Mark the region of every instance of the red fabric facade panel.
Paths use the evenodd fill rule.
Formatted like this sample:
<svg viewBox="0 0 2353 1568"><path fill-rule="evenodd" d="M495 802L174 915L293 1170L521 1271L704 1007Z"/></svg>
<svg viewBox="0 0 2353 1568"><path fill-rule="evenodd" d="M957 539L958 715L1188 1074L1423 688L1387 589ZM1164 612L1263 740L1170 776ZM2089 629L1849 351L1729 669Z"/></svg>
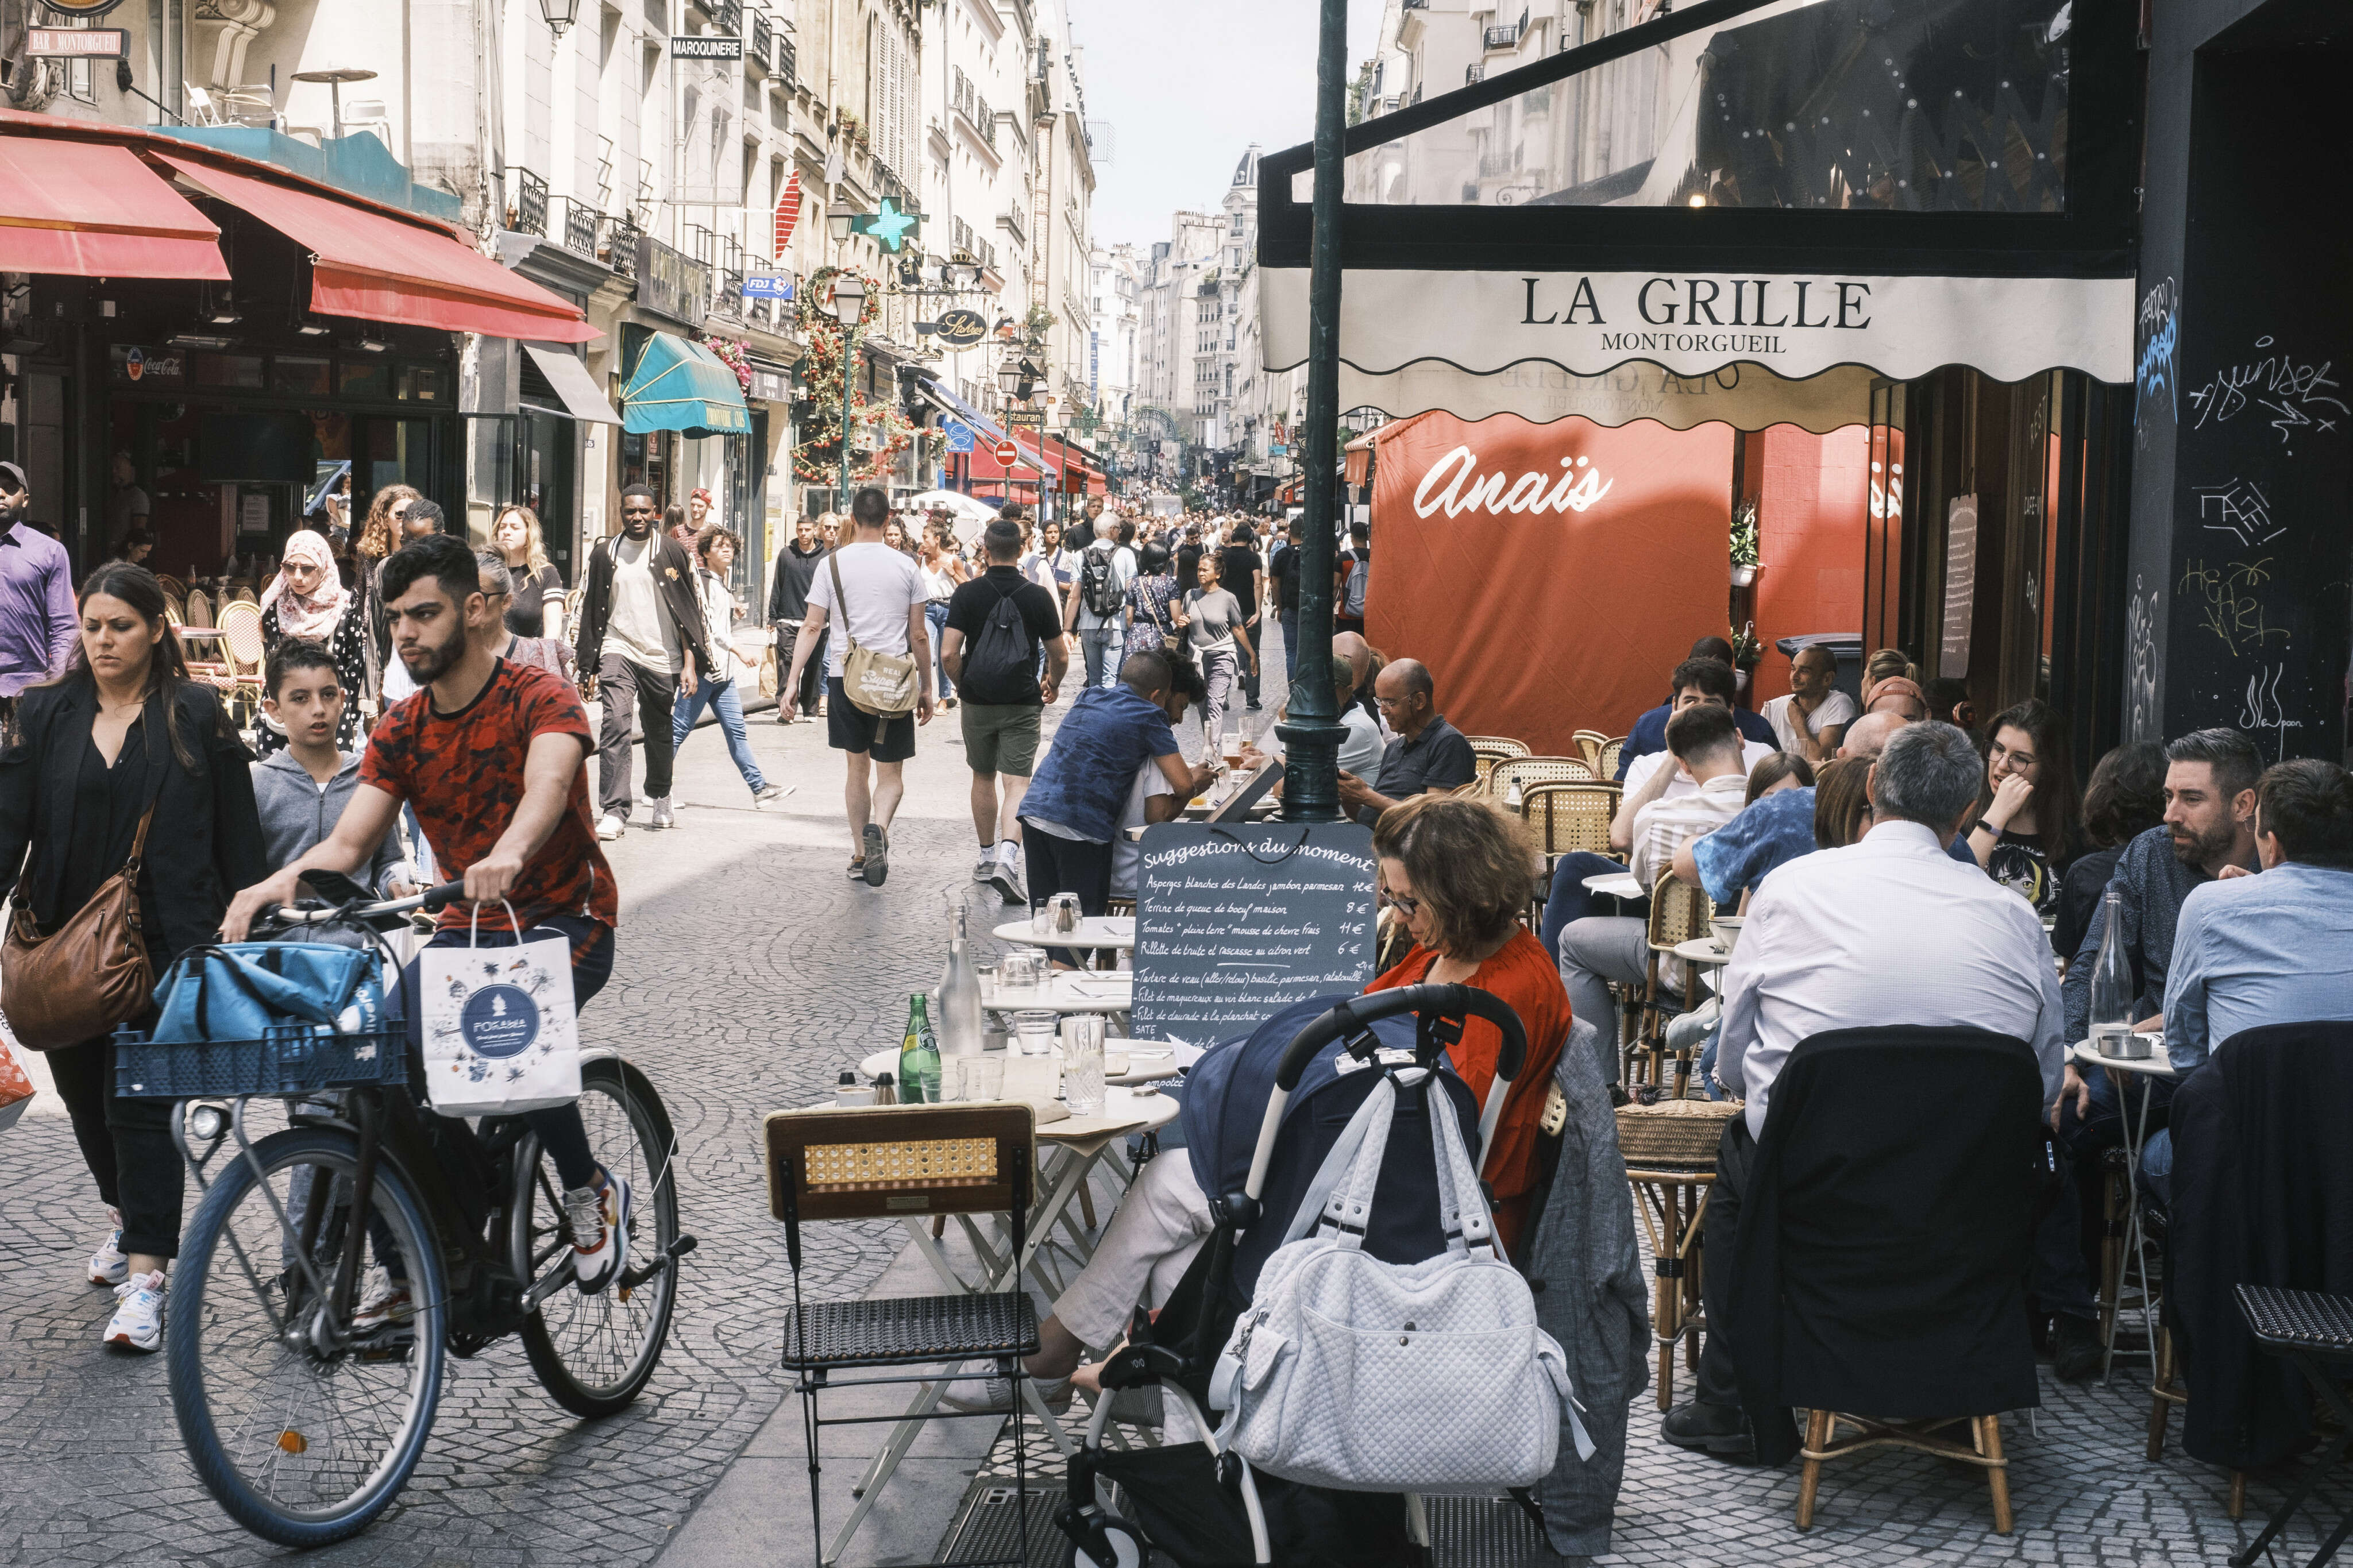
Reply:
<svg viewBox="0 0 2353 1568"><path fill-rule="evenodd" d="M1416 657L1432 670L1440 710L1462 731L1520 738L1541 754L1574 754L1573 731L1585 727L1620 735L1662 696L1667 674L1697 637L1721 630L1726 616L1733 431L1720 424L1679 432L1648 420L1609 429L1576 416L1539 425L1508 415L1468 424L1440 412L1388 423L1379 431L1372 503L1374 566L1367 603L1367 638L1389 658Z"/></svg>
<svg viewBox="0 0 2353 1568"><path fill-rule="evenodd" d="M161 160L201 189L246 211L309 249L314 255L311 307L317 312L542 342L581 342L601 336L570 303L469 247L438 226L409 221L269 180L228 172L198 161L160 153Z"/></svg>
<svg viewBox="0 0 2353 1568"><path fill-rule="evenodd" d="M126 147L59 138L12 134L0 137L0 271L110 278L227 280L231 277L218 247L218 228Z"/></svg>
<svg viewBox="0 0 2353 1568"><path fill-rule="evenodd" d="M1820 437L1784 424L1749 437L1751 461L1762 457L1758 514L1760 566L1756 591L1757 635L1767 649L1755 674L1754 701L1758 703L1788 691L1788 661L1771 645L1778 637L1821 632L1862 631L1866 513L1869 502L1868 429L1854 425Z"/></svg>

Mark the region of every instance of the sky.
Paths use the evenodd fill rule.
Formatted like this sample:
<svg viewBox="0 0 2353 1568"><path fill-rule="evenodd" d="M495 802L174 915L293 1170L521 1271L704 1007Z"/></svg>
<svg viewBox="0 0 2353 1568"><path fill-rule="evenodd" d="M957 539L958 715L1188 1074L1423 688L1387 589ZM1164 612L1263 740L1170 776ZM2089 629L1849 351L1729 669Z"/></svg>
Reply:
<svg viewBox="0 0 2353 1568"><path fill-rule="evenodd" d="M1312 139L1318 4L1312 0L1066 0L1074 42L1082 48L1087 118L1112 125L1117 142L1108 165L1098 157L1092 221L1097 243L1149 245L1170 236L1170 215L1180 209L1216 210L1246 147L1254 140L1269 153ZM1372 51L1381 14L1381 0L1349 0L1349 72Z"/></svg>

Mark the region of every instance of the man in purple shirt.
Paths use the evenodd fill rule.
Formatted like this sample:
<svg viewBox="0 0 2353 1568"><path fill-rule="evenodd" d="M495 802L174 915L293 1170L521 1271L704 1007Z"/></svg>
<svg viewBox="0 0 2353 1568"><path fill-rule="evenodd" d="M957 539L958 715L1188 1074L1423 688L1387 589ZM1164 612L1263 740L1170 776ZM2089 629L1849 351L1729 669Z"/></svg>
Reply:
<svg viewBox="0 0 2353 1568"><path fill-rule="evenodd" d="M13 731L16 696L26 687L62 672L78 638L78 616L70 563L64 547L24 520L31 499L26 477L16 464L0 461L0 731Z"/></svg>

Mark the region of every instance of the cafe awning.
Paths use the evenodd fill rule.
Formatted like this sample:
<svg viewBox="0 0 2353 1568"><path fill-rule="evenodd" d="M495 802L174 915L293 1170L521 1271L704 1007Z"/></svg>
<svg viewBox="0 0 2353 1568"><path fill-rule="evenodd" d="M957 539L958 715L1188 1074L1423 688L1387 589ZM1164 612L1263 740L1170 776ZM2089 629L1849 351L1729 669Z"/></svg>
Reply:
<svg viewBox="0 0 2353 1568"><path fill-rule="evenodd" d="M563 412L577 421L617 425L623 424L621 416L615 411L580 358L561 349L541 347L529 343L522 344L528 366L545 381L544 394L526 377L522 389L525 397L555 404Z"/></svg>
<svg viewBox="0 0 2353 1568"><path fill-rule="evenodd" d="M1008 469L997 463L992 453L982 450L981 441L992 445L1010 438L1003 427L937 380L926 377L914 381L916 392L945 414L973 429L977 437L971 457L971 477L975 479L1008 479ZM1047 472L1047 466L1027 443L1017 441L1018 461L1040 473Z"/></svg>
<svg viewBox="0 0 2353 1568"><path fill-rule="evenodd" d="M707 348L666 331L650 333L633 373L622 390L622 428L632 435L670 429L694 437L746 434L752 429L749 411L737 374Z"/></svg>
<svg viewBox="0 0 2353 1568"><path fill-rule="evenodd" d="M14 133L0 134L0 271L127 279L180 279L226 281L231 277L217 245L219 229L125 146Z"/></svg>
<svg viewBox="0 0 2353 1568"><path fill-rule="evenodd" d="M244 210L310 250L313 263L310 309L322 314L413 324L541 342L582 342L600 336L575 306L461 243L447 228L333 197L282 181L237 172L191 156L159 152L153 156L195 189Z"/></svg>
<svg viewBox="0 0 2353 1568"><path fill-rule="evenodd" d="M1759 428L1786 421L1817 432L1866 420L1869 383L1967 364L2006 383L2063 366L2118 384L2131 376L2136 110L2133 8L2116 0L1941 0L1889 7L1879 0L1706 0L1349 128L1345 140L1340 406L1489 415ZM1267 368L1286 371L1306 360L1312 146L1261 159L1260 246Z"/></svg>

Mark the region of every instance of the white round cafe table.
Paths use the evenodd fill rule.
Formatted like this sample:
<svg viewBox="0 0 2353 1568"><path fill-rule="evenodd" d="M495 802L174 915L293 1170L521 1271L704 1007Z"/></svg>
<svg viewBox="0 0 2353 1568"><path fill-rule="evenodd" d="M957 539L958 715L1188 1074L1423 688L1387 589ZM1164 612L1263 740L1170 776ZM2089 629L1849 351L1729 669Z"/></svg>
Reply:
<svg viewBox="0 0 2353 1568"><path fill-rule="evenodd" d="M1009 1014L1017 1011L1045 1009L1063 1014L1126 1014L1133 1008L1133 986L1129 973L1059 971L1039 986L1008 990L992 984L982 987L981 1004L985 1010Z"/></svg>
<svg viewBox="0 0 2353 1568"><path fill-rule="evenodd" d="M1134 916L1129 916L1082 917L1076 930L1069 933L1037 934L1029 920L1012 921L994 928L991 934L997 940L1010 943L1040 948L1086 948L1132 951L1135 943Z"/></svg>
<svg viewBox="0 0 2353 1568"><path fill-rule="evenodd" d="M1180 1073L1172 1054L1157 1058L1131 1058L1129 1070L1124 1074L1106 1077L1106 1084L1134 1087L1173 1079ZM887 1072L896 1075L899 1052L895 1047L871 1054L859 1064L859 1073L869 1084L878 1075ZM1106 1041L1106 1049L1116 1050L1127 1044L1124 1040ZM1005 1053L993 1051L984 1055L1000 1057ZM1159 1048L1166 1050L1164 1043Z"/></svg>
<svg viewBox="0 0 2353 1568"><path fill-rule="evenodd" d="M1646 895L1638 879L1630 870L1599 874L1585 879L1583 884L1588 890L1599 895L1624 900L1641 899Z"/></svg>

